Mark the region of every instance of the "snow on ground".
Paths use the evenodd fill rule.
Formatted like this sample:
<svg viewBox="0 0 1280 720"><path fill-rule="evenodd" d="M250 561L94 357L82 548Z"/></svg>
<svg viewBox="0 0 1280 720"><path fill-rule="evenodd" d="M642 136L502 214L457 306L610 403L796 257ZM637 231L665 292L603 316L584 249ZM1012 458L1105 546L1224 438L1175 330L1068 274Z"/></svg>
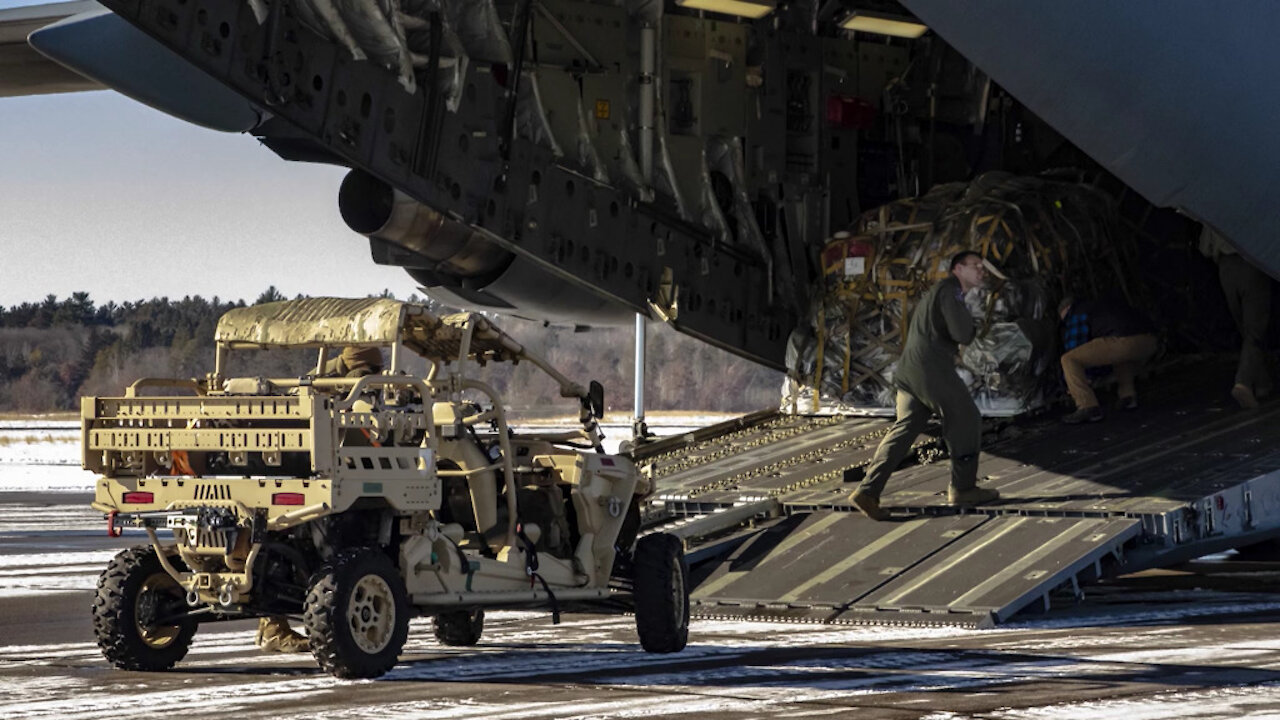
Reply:
<svg viewBox="0 0 1280 720"><path fill-rule="evenodd" d="M83 492L92 490L95 477L81 469L79 423L62 420L0 420L0 491L73 492Z"/></svg>
<svg viewBox="0 0 1280 720"><path fill-rule="evenodd" d="M94 486L95 475L80 468L78 459L75 465L29 465L0 462L0 492L13 491L25 491L59 493L70 493L91 492Z"/></svg>
<svg viewBox="0 0 1280 720"><path fill-rule="evenodd" d="M56 428L78 427L78 420L68 414L60 415L37 415L20 417L8 416L0 420L0 431L6 430Z"/></svg>
<svg viewBox="0 0 1280 720"><path fill-rule="evenodd" d="M988 636L1002 631L949 628L886 628L870 637L865 627L851 630L799 624L696 622L689 647L678 655L647 655L628 639L630 617L569 616L559 628L550 628L545 613L508 611L488 615L486 640L471 648L443 648L432 639L429 620L414 620L402 663L379 682L401 683L409 699L348 706L339 703L319 713L314 702L368 684L285 671L242 682L246 663L260 669L295 666L298 656L256 654L250 630L200 630L184 665L195 668L227 668L234 682L158 687L136 682L94 683L70 675L54 684L42 673L11 677L0 689L0 704L6 718L118 718L162 706L179 706L196 718L211 712L257 718L469 718L482 719L695 717L729 711L739 717L789 717L840 716L878 707L876 698L911 694L934 704L951 693L984 694L1018 683L1031 688L1087 677L1086 696L1097 689L1147 681L1162 661L1125 658L1113 652L1045 652L1036 657L942 647L910 648L910 641L922 638ZM1280 702L1280 684L1274 681L1232 683L1213 680L1203 684L1174 684L1166 691L1100 699L1059 697L1041 706L1000 707L980 713L982 718L1008 720L1047 718L1137 720L1174 717L1209 719L1274 717ZM419 683L539 683L538 677L572 671L575 685L600 685L610 692L567 694L563 702L502 692L435 698L412 697ZM101 660L92 641L0 647L0 663L46 666L50 672ZM1230 658L1249 644L1236 641L1202 645L1205 657ZM1138 647L1167 628L1146 627L1129 631ZM784 638L788 654L761 653L774 638ZM930 720L954 720L968 715L936 711ZM1214 663L1183 657L1179 661L1213 667ZM824 652L818 648L851 648L850 653ZM273 701L286 696L298 710Z"/></svg>
<svg viewBox="0 0 1280 720"><path fill-rule="evenodd" d="M1235 718L1276 718L1276 705L1280 698L1280 687L1269 683L1258 686L1223 687L1196 691L1171 692L1147 698L1117 699L1060 704L1036 708L1008 709L982 715L993 720L1034 720L1038 719L1067 720L1165 720L1176 717L1185 720L1201 720Z"/></svg>
<svg viewBox="0 0 1280 720"><path fill-rule="evenodd" d="M80 434L78 426L68 427L64 426L33 429L22 429L16 430L0 427L0 463L22 464L26 463L49 464L80 464Z"/></svg>
<svg viewBox="0 0 1280 720"><path fill-rule="evenodd" d="M825 702L866 702L866 698L890 694L980 693L995 687L1088 678L1094 683L1126 683L1136 667L1245 665L1259 672L1275 668L1280 641L1265 637L1183 646L1177 635L1197 617L1278 611L1280 602L1262 595L1200 592L1195 602L1175 603L1177 591L1153 593L1148 604L1098 608L1064 616L1017 621L991 630L928 626L848 626L696 620L689 648L677 657L642 653L630 638L632 618L609 616L570 616L553 628L543 612L491 612L489 644L463 650L442 649L432 638L429 621L415 620L405 653L431 660L401 663L386 678L411 682L499 682L534 677L556 667L573 667L583 682L646 692L645 697L602 695L559 703L504 697L445 698L331 709L325 718L381 717L506 719L545 718L644 718L671 715L674 696L686 717L727 712L778 718L845 715L851 707L823 707ZM0 689L0 714L7 718L98 718L142 714L159 705L180 706L190 713L242 714L284 720L316 716L314 707L295 714L278 706L278 697L323 698L347 685L328 676L302 677L286 673L265 681L235 684L235 701L228 704L227 687L102 687L69 675L9 677ZM54 492L47 504L0 507L0 533L102 530L101 515L56 493L91 491L94 477L80 468L78 426L67 422L0 421L0 491ZM1007 720L1050 718L1120 720L1274 717L1280 702L1280 682L1189 687L1139 697L1067 700L1037 707L1006 707L981 713L984 718ZM116 550L0 555L0 599L94 590L98 575ZM187 662L200 666L243 667L248 653L254 665L281 667L296 663L296 656L257 656L250 631L200 631ZM8 646L0 633L0 664L49 666L102 661L93 642ZM682 433L721 420L726 416L694 416L650 423L657 435ZM612 447L630 435L629 424L609 424L605 429ZM776 656L759 652L769 647L814 648L814 653ZM961 651L959 643L979 636L986 639L985 651ZM1133 635L1130 648L1117 651L1115 631ZM831 655L817 648L860 647L861 652ZM912 641L940 641L947 646L911 648ZM930 720L955 720L963 715L937 711ZM1117 629L1075 634L1072 627ZM667 701L647 693L659 687Z"/></svg>

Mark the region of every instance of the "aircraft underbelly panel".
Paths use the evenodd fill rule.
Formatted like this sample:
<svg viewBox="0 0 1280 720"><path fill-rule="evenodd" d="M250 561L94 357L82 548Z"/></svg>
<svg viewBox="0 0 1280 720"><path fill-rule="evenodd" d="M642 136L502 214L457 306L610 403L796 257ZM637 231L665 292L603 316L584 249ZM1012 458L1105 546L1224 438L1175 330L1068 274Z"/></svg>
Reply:
<svg viewBox="0 0 1280 720"><path fill-rule="evenodd" d="M631 77L619 75L611 92L568 103L563 96L581 88L561 83L555 125L581 152L550 142L546 106L539 99L539 69L531 47L522 70L493 43L506 47L508 32L489 1L456 0L414 8L410 23L415 83L373 56L355 57L330 18L323 33L303 9L312 5L246 3L242 1L107 0L103 4L250 102L271 112L273 119L255 132L308 139L335 161L363 171L455 222L464 224L502 250L537 266L548 281L572 284L605 300L613 310L589 319L628 320L636 312L650 314L664 286L678 287L678 304L661 311L676 329L772 367L782 368L786 338L795 325L798 309L781 301L760 243L730 242L661 199L651 201L636 188L628 163L602 156L590 145L592 121L613 120L633 129L636 119L619 117L618 94ZM534 3L540 21L532 24L544 41L568 43L561 51L583 62L622 68L639 41L628 30L627 48L598 45L595 40L575 49L563 30L577 27L558 3ZM583 16L582 21L618 21L606 35L619 38L628 27L611 10ZM714 64L725 85L740 85L743 62ZM437 286L458 288L462 280L445 278ZM568 7L590 9L593 3L573 2ZM800 199L816 204L816 189ZM706 175L705 162L697 163L698 177ZM713 21L685 18L700 27ZM528 302L527 312L538 312L538 303ZM478 281L463 289L486 290ZM610 140L602 149L623 147Z"/></svg>

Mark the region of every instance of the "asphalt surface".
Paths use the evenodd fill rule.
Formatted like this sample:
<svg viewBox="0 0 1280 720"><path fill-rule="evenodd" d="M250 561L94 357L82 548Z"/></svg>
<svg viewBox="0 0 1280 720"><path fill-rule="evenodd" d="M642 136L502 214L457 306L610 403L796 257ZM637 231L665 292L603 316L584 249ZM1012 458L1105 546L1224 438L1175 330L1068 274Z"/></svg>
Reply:
<svg viewBox="0 0 1280 720"><path fill-rule="evenodd" d="M673 655L648 655L639 648L630 616L567 614L559 627L543 612L491 613L480 646L463 650L436 645L428 619L415 620L400 665L378 681L340 681L320 672L309 654L263 654L254 647L252 623L202 626L186 659L169 673L122 672L109 666L96 647L88 611L97 573L115 550L142 541L138 535L107 539L102 521L79 494L0 493L0 717L72 719L179 716L185 718L753 718L853 717L866 718L1227 718L1280 716L1280 576L1266 564L1201 563L1190 571L1150 573L1088 592L1083 603L991 630L901 626L833 626L694 620L688 649Z"/></svg>

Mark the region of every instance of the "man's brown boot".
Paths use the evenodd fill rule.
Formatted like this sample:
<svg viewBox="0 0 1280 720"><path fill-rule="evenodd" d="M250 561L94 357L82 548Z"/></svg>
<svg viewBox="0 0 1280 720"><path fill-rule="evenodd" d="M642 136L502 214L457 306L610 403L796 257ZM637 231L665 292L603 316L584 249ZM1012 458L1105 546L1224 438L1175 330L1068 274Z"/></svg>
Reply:
<svg viewBox="0 0 1280 720"><path fill-rule="evenodd" d="M287 617L281 616L268 616L259 618L259 625L255 638L255 644L264 652L296 653L309 651L309 642L306 636L300 634L290 628Z"/></svg>
<svg viewBox="0 0 1280 720"><path fill-rule="evenodd" d="M1061 420L1063 423L1073 425L1077 424L1098 422L1104 419L1104 414L1101 408L1097 406L1079 409L1065 416Z"/></svg>
<svg viewBox="0 0 1280 720"><path fill-rule="evenodd" d="M975 487L959 490L952 488L948 488L948 501L952 506L967 507L989 503L999 499L1000 493L995 489Z"/></svg>
<svg viewBox="0 0 1280 720"><path fill-rule="evenodd" d="M1256 409L1259 405L1258 401L1251 388L1243 384L1235 384L1231 390L1231 395L1236 402L1244 409Z"/></svg>
<svg viewBox="0 0 1280 720"><path fill-rule="evenodd" d="M849 497L849 501L865 516L875 521L882 521L889 519L889 513L881 508L879 502L879 498L868 491L859 489L852 493Z"/></svg>

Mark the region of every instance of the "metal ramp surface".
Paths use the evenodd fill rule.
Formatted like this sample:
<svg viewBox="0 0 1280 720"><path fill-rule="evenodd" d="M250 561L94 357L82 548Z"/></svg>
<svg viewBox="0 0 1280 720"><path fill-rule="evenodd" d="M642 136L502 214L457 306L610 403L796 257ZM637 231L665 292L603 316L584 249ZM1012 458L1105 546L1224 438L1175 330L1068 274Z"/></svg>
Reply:
<svg viewBox="0 0 1280 720"><path fill-rule="evenodd" d="M1055 417L989 424L979 465L983 484L1001 490L1000 501L959 516L946 500L949 468L940 442L926 435L917 444L915 461L895 472L881 501L895 521L875 524L850 507L847 497L890 423L865 417L813 417L760 414L637 450L637 461L651 465L658 485L648 525L677 526L694 566L693 608L699 615L804 619L832 622L948 622L980 625L1002 621L1023 608L1044 606L1064 588L1070 598L1082 585L1108 574L1163 566L1280 536L1280 400L1243 413L1225 396L1205 393L1204 386L1230 387L1231 363L1175 366L1143 389L1143 407L1135 412L1114 413L1103 423L1063 427Z"/></svg>
<svg viewBox="0 0 1280 720"><path fill-rule="evenodd" d="M876 622L933 622L985 626L998 622L1037 602L1047 607L1047 593L1068 583L1074 586L1101 576L1103 564L1121 561L1124 546L1141 532L1141 522L1132 519L1060 518L974 514L911 518L889 523L876 523L851 513L827 511L792 514L740 545L730 556L695 573L691 599L698 615L808 620L839 623Z"/></svg>

